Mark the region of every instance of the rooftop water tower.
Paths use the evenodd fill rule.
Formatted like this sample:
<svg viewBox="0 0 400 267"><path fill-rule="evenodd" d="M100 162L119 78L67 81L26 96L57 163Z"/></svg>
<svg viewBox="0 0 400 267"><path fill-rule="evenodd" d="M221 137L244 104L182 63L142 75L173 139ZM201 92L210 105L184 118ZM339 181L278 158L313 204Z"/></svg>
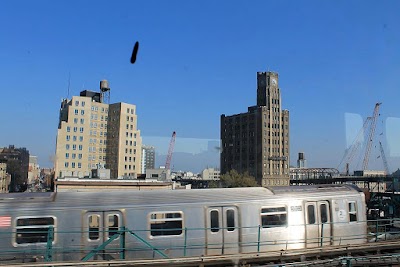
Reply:
<svg viewBox="0 0 400 267"><path fill-rule="evenodd" d="M110 102L110 90L109 85L107 80L101 80L100 83L101 101L102 103L106 103L109 104Z"/></svg>
<svg viewBox="0 0 400 267"><path fill-rule="evenodd" d="M304 152L299 152L298 154L297 167L300 168L304 168L308 167L306 165L306 158L305 160Z"/></svg>

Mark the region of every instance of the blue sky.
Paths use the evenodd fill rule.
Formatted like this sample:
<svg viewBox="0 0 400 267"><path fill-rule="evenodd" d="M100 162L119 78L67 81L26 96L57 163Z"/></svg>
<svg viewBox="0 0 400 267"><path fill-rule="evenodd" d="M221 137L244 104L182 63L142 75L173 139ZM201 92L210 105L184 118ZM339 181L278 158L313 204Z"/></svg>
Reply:
<svg viewBox="0 0 400 267"><path fill-rule="evenodd" d="M83 89L97 89L100 79L109 79L112 103L120 101L137 104L138 124L145 142L155 137L169 138L173 130L177 132L177 146L181 140L204 139L219 139L220 114L229 115L247 111L247 107L256 104L256 72L271 70L279 73L283 107L290 110L291 130L291 161L294 165L299 151L304 151L310 167L337 167L343 155L350 136L355 136L356 128L344 118L356 118L358 124L367 116L371 116L376 102L383 102L377 126L392 168L399 168L399 152L400 46L400 2L394 1L165 1L154 1L1 1L0 23L0 68L2 89L0 99L0 146L11 144L27 147L43 166L48 166L50 157L54 152L60 99L67 96L68 78L70 73L70 95L76 95ZM138 57L134 66L129 63L131 50L136 41L140 42ZM372 152L371 161L378 156Z"/></svg>

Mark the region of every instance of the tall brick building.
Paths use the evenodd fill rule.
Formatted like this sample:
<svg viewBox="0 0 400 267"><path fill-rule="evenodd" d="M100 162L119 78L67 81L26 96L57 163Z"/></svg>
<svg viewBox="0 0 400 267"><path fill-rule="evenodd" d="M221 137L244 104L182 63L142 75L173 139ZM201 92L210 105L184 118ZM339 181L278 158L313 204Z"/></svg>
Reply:
<svg viewBox="0 0 400 267"><path fill-rule="evenodd" d="M247 172L251 175L255 177L258 183L263 186L272 186L289 185L289 155L290 151L289 138L289 110L282 110L278 74L273 72L257 72L257 105L249 107L247 112L228 116L221 114L221 175L233 169L241 173Z"/></svg>

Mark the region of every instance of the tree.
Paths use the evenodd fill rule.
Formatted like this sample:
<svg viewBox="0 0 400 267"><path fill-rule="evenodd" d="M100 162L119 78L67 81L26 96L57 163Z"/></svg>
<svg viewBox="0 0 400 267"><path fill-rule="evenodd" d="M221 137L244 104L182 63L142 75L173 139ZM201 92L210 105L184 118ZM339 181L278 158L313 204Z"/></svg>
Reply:
<svg viewBox="0 0 400 267"><path fill-rule="evenodd" d="M219 187L229 188L238 187L255 187L259 186L254 177L251 176L246 172L243 174L238 173L236 170L232 170L227 173L223 174L220 178L220 185Z"/></svg>

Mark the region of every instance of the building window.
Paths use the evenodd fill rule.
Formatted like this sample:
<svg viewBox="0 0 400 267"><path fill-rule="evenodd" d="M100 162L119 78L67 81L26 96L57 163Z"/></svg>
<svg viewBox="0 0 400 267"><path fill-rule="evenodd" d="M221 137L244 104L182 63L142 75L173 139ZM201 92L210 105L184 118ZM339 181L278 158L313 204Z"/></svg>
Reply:
<svg viewBox="0 0 400 267"><path fill-rule="evenodd" d="M84 124L84 119L82 117L80 120L81 125L82 124Z"/></svg>
<svg viewBox="0 0 400 267"><path fill-rule="evenodd" d="M78 154L78 159L82 159L82 154Z"/></svg>
<svg viewBox="0 0 400 267"><path fill-rule="evenodd" d="M72 162L71 166L72 164L72 168L75 168L75 162Z"/></svg>
<svg viewBox="0 0 400 267"><path fill-rule="evenodd" d="M79 113L77 109L74 110L75 115L79 115L77 114Z"/></svg>
<svg viewBox="0 0 400 267"><path fill-rule="evenodd" d="M67 135L66 137L66 141L70 141L70 135Z"/></svg>
<svg viewBox="0 0 400 267"><path fill-rule="evenodd" d="M81 110L81 115L84 115L84 110Z"/></svg>
<svg viewBox="0 0 400 267"><path fill-rule="evenodd" d="M73 150L76 150L76 144L73 144L72 147Z"/></svg>
<svg viewBox="0 0 400 267"><path fill-rule="evenodd" d="M70 146L69 144L66 144L66 150L69 150Z"/></svg>
<svg viewBox="0 0 400 267"><path fill-rule="evenodd" d="M84 132L84 128L82 127L80 127L80 133L83 133Z"/></svg>
<svg viewBox="0 0 400 267"><path fill-rule="evenodd" d="M82 150L82 145L80 145L78 146L79 150Z"/></svg>
<svg viewBox="0 0 400 267"><path fill-rule="evenodd" d="M78 118L74 118L74 124L77 124L78 122Z"/></svg>
<svg viewBox="0 0 400 267"><path fill-rule="evenodd" d="M65 168L68 168L69 167L69 163L67 162L65 162Z"/></svg>
<svg viewBox="0 0 400 267"><path fill-rule="evenodd" d="M67 126L66 131L69 132L70 132L70 126Z"/></svg>
<svg viewBox="0 0 400 267"><path fill-rule="evenodd" d="M85 105L85 101L82 101L81 104L82 107L86 106Z"/></svg>
<svg viewBox="0 0 400 267"><path fill-rule="evenodd" d="M69 159L69 153L66 153L65 157L67 158L65 159Z"/></svg>
<svg viewBox="0 0 400 267"><path fill-rule="evenodd" d="M181 212L171 212L167 213L150 213L150 230L151 228L150 236L162 236L181 235L183 231L182 229L183 225L183 217Z"/></svg>
<svg viewBox="0 0 400 267"><path fill-rule="evenodd" d="M275 207L271 208L262 208L261 213L261 223L263 228L280 227L286 226L287 224L287 214L286 207Z"/></svg>
<svg viewBox="0 0 400 267"><path fill-rule="evenodd" d="M77 136L73 136L73 141L77 141Z"/></svg>
<svg viewBox="0 0 400 267"><path fill-rule="evenodd" d="M78 162L78 168L81 168L81 164L82 163Z"/></svg>
<svg viewBox="0 0 400 267"><path fill-rule="evenodd" d="M43 243L47 243L49 229L51 226L54 227L55 223L54 217L30 217L28 218L21 218L17 219L15 230L16 234L15 235L15 242L18 244Z"/></svg>
<svg viewBox="0 0 400 267"><path fill-rule="evenodd" d="M72 159L75 159L76 158L76 154L74 152L72 155Z"/></svg>

